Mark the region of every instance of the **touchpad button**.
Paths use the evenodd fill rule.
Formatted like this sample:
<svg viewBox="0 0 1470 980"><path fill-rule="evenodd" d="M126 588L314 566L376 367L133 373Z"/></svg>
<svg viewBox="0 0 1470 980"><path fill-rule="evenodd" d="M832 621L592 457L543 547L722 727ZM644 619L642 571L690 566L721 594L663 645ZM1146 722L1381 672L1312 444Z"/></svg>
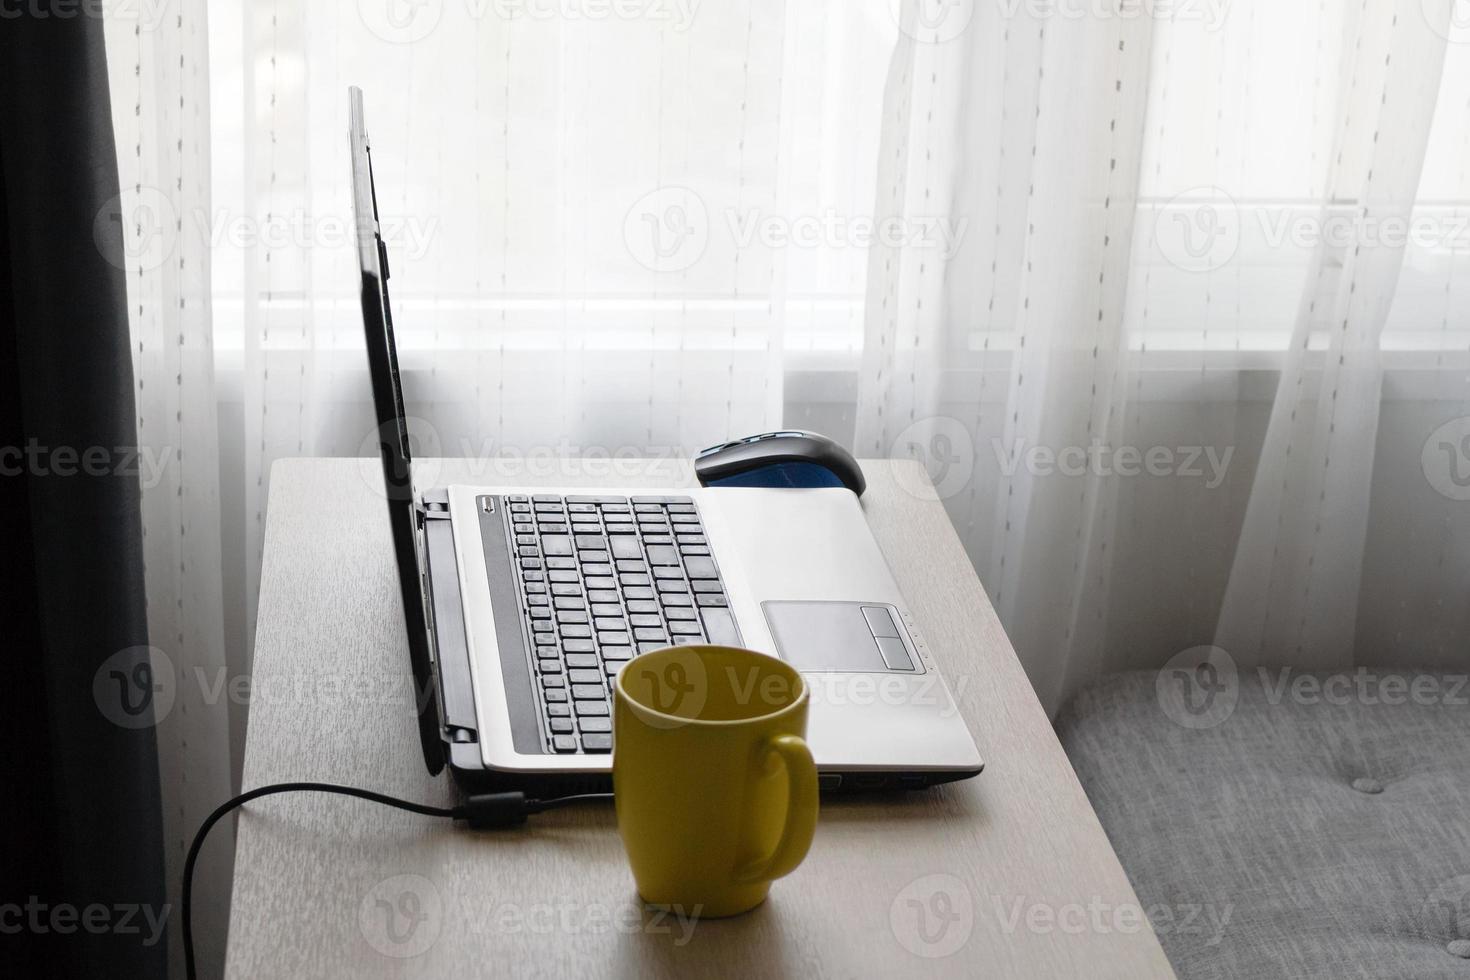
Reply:
<svg viewBox="0 0 1470 980"><path fill-rule="evenodd" d="M823 601L768 601L761 604L781 658L801 671L916 672L917 657L912 657L898 624L898 611L890 604Z"/></svg>

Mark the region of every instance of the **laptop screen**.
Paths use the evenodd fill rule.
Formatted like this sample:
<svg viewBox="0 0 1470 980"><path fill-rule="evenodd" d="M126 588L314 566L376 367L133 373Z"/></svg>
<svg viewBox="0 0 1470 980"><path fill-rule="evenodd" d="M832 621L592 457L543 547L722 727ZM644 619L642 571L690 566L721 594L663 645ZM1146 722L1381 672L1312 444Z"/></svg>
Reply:
<svg viewBox="0 0 1470 980"><path fill-rule="evenodd" d="M445 761L438 687L434 667L416 530L417 502L411 472L412 462L387 285L388 263L379 229L378 212L360 88L349 88L353 196L361 277L361 301L384 484L408 636L423 753L429 771L437 775Z"/></svg>

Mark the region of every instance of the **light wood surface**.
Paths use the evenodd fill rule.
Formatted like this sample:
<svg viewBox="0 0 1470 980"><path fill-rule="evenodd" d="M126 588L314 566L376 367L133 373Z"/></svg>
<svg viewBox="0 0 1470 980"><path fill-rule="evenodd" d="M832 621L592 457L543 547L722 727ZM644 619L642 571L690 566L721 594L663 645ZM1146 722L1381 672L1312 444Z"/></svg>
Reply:
<svg viewBox="0 0 1470 980"><path fill-rule="evenodd" d="M1173 975L1154 935L1140 918L1137 900L938 501L924 498L928 481L916 463L865 462L867 516L988 764L980 777L938 789L883 798L826 800L809 858L759 909L734 919L688 923L641 910L607 805L542 814L517 831L473 833L451 824L341 797L298 794L254 802L239 817L227 966L228 976L866 977L951 976L1136 978ZM430 778L422 764L407 680L407 654L384 504L375 484L376 460L298 459L277 462L272 474L244 775L244 788L285 780L330 780L442 805L454 799L449 777ZM420 484L677 486L692 481L685 464L539 463L517 465L446 459L420 465Z"/></svg>

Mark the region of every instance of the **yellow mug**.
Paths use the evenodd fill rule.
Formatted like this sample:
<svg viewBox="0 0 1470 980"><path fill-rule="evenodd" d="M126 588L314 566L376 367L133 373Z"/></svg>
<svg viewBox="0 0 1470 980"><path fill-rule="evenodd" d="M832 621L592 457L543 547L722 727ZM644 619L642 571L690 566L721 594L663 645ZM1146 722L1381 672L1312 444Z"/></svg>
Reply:
<svg viewBox="0 0 1470 980"><path fill-rule="evenodd" d="M631 660L617 675L614 715L613 784L618 826L641 897L649 904L700 917L732 916L758 906L767 896L771 881L791 873L803 860L811 844L818 813L818 778L812 756L804 740L810 694L799 672L776 658L733 647L692 645L655 650Z"/></svg>

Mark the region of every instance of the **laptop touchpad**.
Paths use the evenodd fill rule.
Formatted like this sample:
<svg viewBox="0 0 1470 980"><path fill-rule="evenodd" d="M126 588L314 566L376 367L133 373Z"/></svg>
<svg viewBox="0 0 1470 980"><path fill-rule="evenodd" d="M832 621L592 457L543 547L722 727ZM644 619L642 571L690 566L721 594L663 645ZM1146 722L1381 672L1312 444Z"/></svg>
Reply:
<svg viewBox="0 0 1470 980"><path fill-rule="evenodd" d="M782 660L803 671L922 672L918 661L899 621L898 611L891 604L827 601L765 601L761 605Z"/></svg>

